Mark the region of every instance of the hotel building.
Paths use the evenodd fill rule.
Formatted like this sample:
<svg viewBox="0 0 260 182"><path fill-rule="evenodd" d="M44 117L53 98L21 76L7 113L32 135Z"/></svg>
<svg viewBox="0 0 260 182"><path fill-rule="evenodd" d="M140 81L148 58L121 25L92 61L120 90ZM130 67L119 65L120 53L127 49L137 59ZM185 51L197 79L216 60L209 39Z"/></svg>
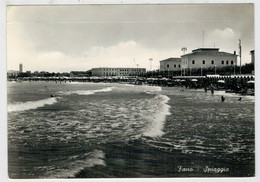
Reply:
<svg viewBox="0 0 260 182"><path fill-rule="evenodd" d="M181 58L171 58L164 60L160 61L160 71L178 71L182 70L185 74L185 70L190 69L201 68L205 68L216 67L216 68L228 66L232 66L237 65L237 56L235 51L232 55L232 53L222 52L219 51L219 48L201 48L197 49L191 51L193 52L186 54L182 55Z"/></svg>
<svg viewBox="0 0 260 182"><path fill-rule="evenodd" d="M225 52L221 52L220 53L219 48L200 48L198 49L192 50L192 53L182 55L181 58L181 65L182 69L191 68L201 68L219 67L232 66L237 65L237 56L235 50L233 54Z"/></svg>
<svg viewBox="0 0 260 182"><path fill-rule="evenodd" d="M144 68L110 68L106 67L104 68L92 68L92 76L138 76L143 75L146 71L146 69Z"/></svg>

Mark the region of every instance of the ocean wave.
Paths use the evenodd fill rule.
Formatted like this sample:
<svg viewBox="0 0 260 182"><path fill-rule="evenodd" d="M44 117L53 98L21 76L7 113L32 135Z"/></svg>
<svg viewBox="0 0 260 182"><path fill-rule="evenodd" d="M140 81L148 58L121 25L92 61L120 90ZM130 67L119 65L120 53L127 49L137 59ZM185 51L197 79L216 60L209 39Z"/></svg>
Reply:
<svg viewBox="0 0 260 182"><path fill-rule="evenodd" d="M137 85L131 84L124 83L126 84L123 85L131 87L135 87Z"/></svg>
<svg viewBox="0 0 260 182"><path fill-rule="evenodd" d="M36 101L19 102L18 103L8 104L8 112L21 111L29 110L34 109L38 109L36 108L42 107L46 105L51 105L57 102L57 98L51 97L53 98L49 98Z"/></svg>
<svg viewBox="0 0 260 182"><path fill-rule="evenodd" d="M98 165L105 166L106 166L106 164L104 160L105 156L105 154L103 151L95 149L91 152L85 153L87 154L77 156L73 156L69 158L73 162L68 162L66 166L63 166L59 169L54 170L54 171L51 169L46 173L49 173L47 178L72 178L81 171L87 168L90 168ZM52 168L54 167L52 166L49 167Z"/></svg>
<svg viewBox="0 0 260 182"><path fill-rule="evenodd" d="M96 90L81 90L73 91L65 92L61 92L62 94L69 95L73 94L82 95L92 95L96 93L103 92L109 92L113 90L113 87L109 87L105 88Z"/></svg>
<svg viewBox="0 0 260 182"><path fill-rule="evenodd" d="M151 118L151 123L149 127L147 129L143 134L144 136L155 137L159 137L163 135L164 134L163 130L165 121L166 120L166 116L171 114L169 110L170 110L170 106L167 104L170 98L168 96L164 95L157 95L156 98L161 100L161 102L159 106L158 106L159 108Z"/></svg>
<svg viewBox="0 0 260 182"><path fill-rule="evenodd" d="M149 86L149 90L150 89L154 91L158 91L156 92L162 91L162 88L158 86Z"/></svg>
<svg viewBox="0 0 260 182"><path fill-rule="evenodd" d="M147 90L145 91L154 91L158 92L162 90L162 88L158 86L145 86Z"/></svg>
<svg viewBox="0 0 260 182"><path fill-rule="evenodd" d="M162 89L162 88L158 86L145 86L143 89L144 92L148 94L155 94L163 90Z"/></svg>
<svg viewBox="0 0 260 182"><path fill-rule="evenodd" d="M94 84L96 83L90 82L84 82L74 81L70 81L72 82L67 82L67 84Z"/></svg>

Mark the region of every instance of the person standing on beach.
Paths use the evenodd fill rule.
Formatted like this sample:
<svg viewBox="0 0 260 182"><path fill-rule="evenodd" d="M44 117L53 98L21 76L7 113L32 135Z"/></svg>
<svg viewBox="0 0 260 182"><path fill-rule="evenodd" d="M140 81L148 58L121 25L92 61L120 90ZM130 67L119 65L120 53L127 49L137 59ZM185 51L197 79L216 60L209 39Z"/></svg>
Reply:
<svg viewBox="0 0 260 182"><path fill-rule="evenodd" d="M225 101L225 97L223 96L221 96L221 101L224 102Z"/></svg>
<svg viewBox="0 0 260 182"><path fill-rule="evenodd" d="M211 87L211 94L214 94L214 89L215 88Z"/></svg>

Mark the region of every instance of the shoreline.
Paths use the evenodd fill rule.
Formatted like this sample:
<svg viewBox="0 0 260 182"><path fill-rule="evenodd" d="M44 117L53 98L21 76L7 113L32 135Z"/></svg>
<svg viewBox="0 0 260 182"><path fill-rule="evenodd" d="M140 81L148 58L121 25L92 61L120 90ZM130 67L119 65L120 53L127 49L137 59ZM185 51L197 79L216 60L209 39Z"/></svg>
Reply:
<svg viewBox="0 0 260 182"><path fill-rule="evenodd" d="M113 83L135 85L146 85L150 86L171 87L179 87L193 89L202 89L206 92L210 91L212 93L217 90L223 90L227 93L233 93L241 95L250 95L255 96L255 80L254 82L255 77L252 75L250 76L244 75L240 77L238 76L229 76L207 77L189 77L157 78L135 77L70 77L49 77L51 78L45 77L27 77L12 79L8 79L7 82L21 82L26 81L33 82L42 81L49 82L53 82L57 84L66 83Z"/></svg>

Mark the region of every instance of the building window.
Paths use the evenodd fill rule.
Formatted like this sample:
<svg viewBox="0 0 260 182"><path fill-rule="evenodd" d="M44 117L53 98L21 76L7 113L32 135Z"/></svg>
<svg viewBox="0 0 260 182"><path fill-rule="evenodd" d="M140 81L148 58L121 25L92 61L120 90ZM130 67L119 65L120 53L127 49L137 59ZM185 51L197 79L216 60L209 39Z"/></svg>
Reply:
<svg viewBox="0 0 260 182"><path fill-rule="evenodd" d="M192 64L195 64L195 60L192 60Z"/></svg>
<svg viewBox="0 0 260 182"><path fill-rule="evenodd" d="M205 64L205 60L204 61L203 59L202 64Z"/></svg>
<svg viewBox="0 0 260 182"><path fill-rule="evenodd" d="M179 65L179 69L181 66L182 65Z"/></svg>
<svg viewBox="0 0 260 182"><path fill-rule="evenodd" d="M176 68L176 64L174 64L174 68Z"/></svg>
<svg viewBox="0 0 260 182"><path fill-rule="evenodd" d="M222 66L224 64L224 60L222 60L221 64L222 62Z"/></svg>
<svg viewBox="0 0 260 182"><path fill-rule="evenodd" d="M169 64L167 64L167 68L169 68Z"/></svg>
<svg viewBox="0 0 260 182"><path fill-rule="evenodd" d="M231 61L231 65L235 64L234 63L232 59Z"/></svg>
<svg viewBox="0 0 260 182"><path fill-rule="evenodd" d="M214 64L214 60L213 61L212 59L211 64Z"/></svg>
<svg viewBox="0 0 260 182"><path fill-rule="evenodd" d="M228 59L226 62L227 66L229 63Z"/></svg>

